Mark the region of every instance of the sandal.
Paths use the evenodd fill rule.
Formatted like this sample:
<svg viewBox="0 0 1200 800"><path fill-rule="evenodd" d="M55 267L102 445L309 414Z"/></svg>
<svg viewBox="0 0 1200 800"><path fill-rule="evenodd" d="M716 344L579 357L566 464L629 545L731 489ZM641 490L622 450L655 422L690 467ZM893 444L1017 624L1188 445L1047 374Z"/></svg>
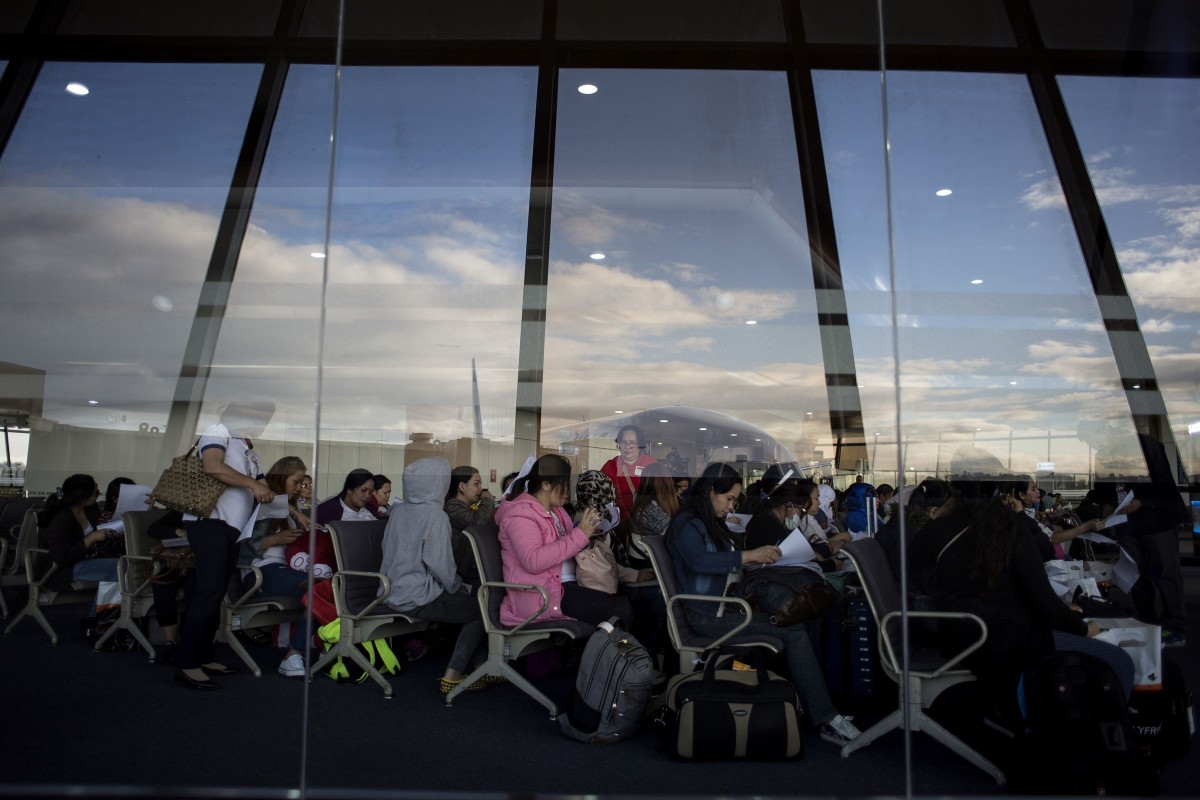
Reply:
<svg viewBox="0 0 1200 800"><path fill-rule="evenodd" d="M453 689L461 684L464 679L450 680L443 677L438 679L440 692L443 694L449 694ZM469 692L480 691L495 682L487 680L493 676L486 676L474 682L463 690Z"/></svg>

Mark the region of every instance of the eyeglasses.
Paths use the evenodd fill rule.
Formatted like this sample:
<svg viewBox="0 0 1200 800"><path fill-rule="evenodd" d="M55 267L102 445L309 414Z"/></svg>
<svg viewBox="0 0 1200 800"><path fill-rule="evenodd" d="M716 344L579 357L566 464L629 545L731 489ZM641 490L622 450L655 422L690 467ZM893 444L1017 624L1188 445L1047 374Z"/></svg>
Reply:
<svg viewBox="0 0 1200 800"><path fill-rule="evenodd" d="M619 441L618 443L620 447L640 447L641 443L637 441L626 441Z"/></svg>

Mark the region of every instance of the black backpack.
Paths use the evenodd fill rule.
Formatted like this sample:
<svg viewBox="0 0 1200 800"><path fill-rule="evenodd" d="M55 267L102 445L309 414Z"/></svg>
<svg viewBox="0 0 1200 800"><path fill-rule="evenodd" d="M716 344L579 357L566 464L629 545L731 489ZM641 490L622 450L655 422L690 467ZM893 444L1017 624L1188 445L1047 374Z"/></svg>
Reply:
<svg viewBox="0 0 1200 800"><path fill-rule="evenodd" d="M1041 794L1120 794L1136 796L1158 793L1157 777L1147 760L1139 755L1124 693L1114 670L1101 659L1081 652L1063 651L1049 655L1025 672L1021 680L1021 704L1026 727L1017 762L1018 773L1011 776L1017 788Z"/></svg>
<svg viewBox="0 0 1200 800"><path fill-rule="evenodd" d="M583 652L574 690L567 713L558 717L563 733L571 738L592 743L614 743L630 737L636 733L646 713L650 700L655 669L648 651L630 634L624 631L618 618L600 624L588 640Z"/></svg>

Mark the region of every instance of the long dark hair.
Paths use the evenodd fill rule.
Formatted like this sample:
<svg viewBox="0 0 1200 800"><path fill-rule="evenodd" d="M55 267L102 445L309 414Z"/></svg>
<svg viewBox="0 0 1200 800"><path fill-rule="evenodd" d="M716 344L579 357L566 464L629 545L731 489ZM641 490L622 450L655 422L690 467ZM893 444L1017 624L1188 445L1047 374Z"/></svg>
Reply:
<svg viewBox="0 0 1200 800"><path fill-rule="evenodd" d="M1004 496L1012 483L1011 476L994 479L987 478L951 481L956 507L969 518L965 536L971 548L970 573L981 584L984 597L995 591L999 576L1009 568L1020 537L1027 535L1017 513L1004 502Z"/></svg>
<svg viewBox="0 0 1200 800"><path fill-rule="evenodd" d="M450 482L444 502L448 502L457 497L459 485L470 481L475 474L479 474L479 470L469 465L463 465L454 467L451 473Z"/></svg>
<svg viewBox="0 0 1200 800"><path fill-rule="evenodd" d="M83 474L73 474L66 479L56 492L48 497L44 507L38 514L38 526L43 527L48 526L54 517L61 511L83 502L93 497L98 488L97 482L91 475Z"/></svg>
<svg viewBox="0 0 1200 800"><path fill-rule="evenodd" d="M111 480L106 489L105 496L104 511L111 513L115 512L120 491L121 485L135 485L134 481L127 477L118 477Z"/></svg>
<svg viewBox="0 0 1200 800"><path fill-rule="evenodd" d="M546 454L537 459L529 473L525 477L514 482L509 496L510 500L515 499L520 495L526 493L533 495L537 493L543 484L549 484L553 487L569 490L571 469L571 464L565 457L555 454Z"/></svg>
<svg viewBox="0 0 1200 800"><path fill-rule="evenodd" d="M344 482L342 491L339 497L344 498L351 491L359 488L369 481L373 481L373 474L368 470L361 468L357 468L348 473Z"/></svg>
<svg viewBox="0 0 1200 800"><path fill-rule="evenodd" d="M711 494L723 494L742 484L742 477L734 468L725 463L717 462L706 467L701 476L691 487L676 517L689 516L698 519L704 526L709 536L719 549L735 548L740 549L742 545L742 538L730 531L724 521L715 515L710 498ZM674 519L670 531L675 530Z"/></svg>

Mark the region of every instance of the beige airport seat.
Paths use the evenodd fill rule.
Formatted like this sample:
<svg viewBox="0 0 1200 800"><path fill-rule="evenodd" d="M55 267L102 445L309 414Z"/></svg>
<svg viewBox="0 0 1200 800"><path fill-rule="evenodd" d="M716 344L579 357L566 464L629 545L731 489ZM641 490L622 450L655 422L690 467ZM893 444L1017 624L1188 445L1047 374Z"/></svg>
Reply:
<svg viewBox="0 0 1200 800"><path fill-rule="evenodd" d="M149 553L158 542L148 535L149 526L167 512L164 508L155 510L125 512L122 517L124 531L125 555L118 558L117 573L121 594L121 606L119 618L97 641L94 647L97 651L102 650L105 643L120 630L128 631L149 656L150 660L154 660L155 650L137 622L152 613L154 604L153 585L147 576L147 568L151 561Z"/></svg>
<svg viewBox="0 0 1200 800"><path fill-rule="evenodd" d="M238 656L255 677L261 677L263 672L238 635L236 631L262 627L269 628L287 622L296 622L306 614L305 609L299 597L280 595L255 596L262 586L263 578L261 570L248 564L239 564L230 582L230 589L221 607L221 614L216 641L226 643ZM241 573L246 569L254 577L248 588L243 581Z"/></svg>
<svg viewBox="0 0 1200 800"><path fill-rule="evenodd" d="M24 578L29 587L26 602L20 611L6 626L5 635L9 635L24 618L29 617L37 621L50 638L52 644L58 644L58 636L41 610L41 606L89 602L94 602L99 583L92 581L73 581L67 591L57 591L47 588L46 583L58 571L58 566L50 559L48 550L36 547L37 531L36 512L30 509L23 521L17 546L21 556L20 561L24 568Z"/></svg>
<svg viewBox="0 0 1200 800"><path fill-rule="evenodd" d="M478 595L488 646L487 661L471 673L446 696L446 704L451 705L456 697L477 681L488 675L503 677L549 710L552 720L559 714L556 704L515 669L510 662L522 656L564 643L572 639L588 637L596 627L576 620L535 621L549 603L548 593L542 586L504 582L497 525L469 527L465 532L470 542L482 581ZM541 594L543 604L535 614L515 625L504 625L500 619L500 607L508 588L535 590Z"/></svg>
<svg viewBox="0 0 1200 800"><path fill-rule="evenodd" d="M773 653L783 652L784 642L777 637L740 633L751 621L751 608L747 601L739 597L718 598L711 595L681 594L673 567L673 560L667 547L665 536L647 536L642 538L641 546L650 558L660 590L666 604L669 639L679 655L679 663L682 671L691 671L693 665L702 660L705 652L715 648L761 648ZM740 614L741 624L714 640L697 633L688 622L683 605L686 600L716 604L721 602L740 606L744 613Z"/></svg>
<svg viewBox="0 0 1200 800"><path fill-rule="evenodd" d="M391 699L393 687L356 645L388 636L401 636L425 630L435 624L390 609L382 603L391 589L390 580L382 572L382 547L387 520L369 521L335 521L327 525L333 543L338 569L331 579L333 599L340 622L340 639L308 670L311 678L340 656L352 660L364 670L368 676L383 688L385 697Z"/></svg>
<svg viewBox="0 0 1200 800"><path fill-rule="evenodd" d="M9 615L9 609L3 590L12 587L20 587L29 586L24 561L25 552L37 545L37 509L27 508L20 523L13 527L15 535L11 540L7 537L0 539L0 610L7 619Z"/></svg>
<svg viewBox="0 0 1200 800"><path fill-rule="evenodd" d="M963 659L983 645L987 637L986 622L970 613L906 611L907 618L967 621L979 627L979 637L962 651L947 657L938 645L915 643L910 636L908 671L902 669L901 642L903 619L900 589L883 548L875 538L864 538L845 544L841 551L849 556L855 567L867 596L878 630L878 648L882 670L898 685L900 707L841 748L841 755L845 757L891 731L906 727L911 732L924 732L993 777L1002 786L1007 780L1001 770L926 713L941 692L958 684L975 680L973 673L960 665Z"/></svg>

